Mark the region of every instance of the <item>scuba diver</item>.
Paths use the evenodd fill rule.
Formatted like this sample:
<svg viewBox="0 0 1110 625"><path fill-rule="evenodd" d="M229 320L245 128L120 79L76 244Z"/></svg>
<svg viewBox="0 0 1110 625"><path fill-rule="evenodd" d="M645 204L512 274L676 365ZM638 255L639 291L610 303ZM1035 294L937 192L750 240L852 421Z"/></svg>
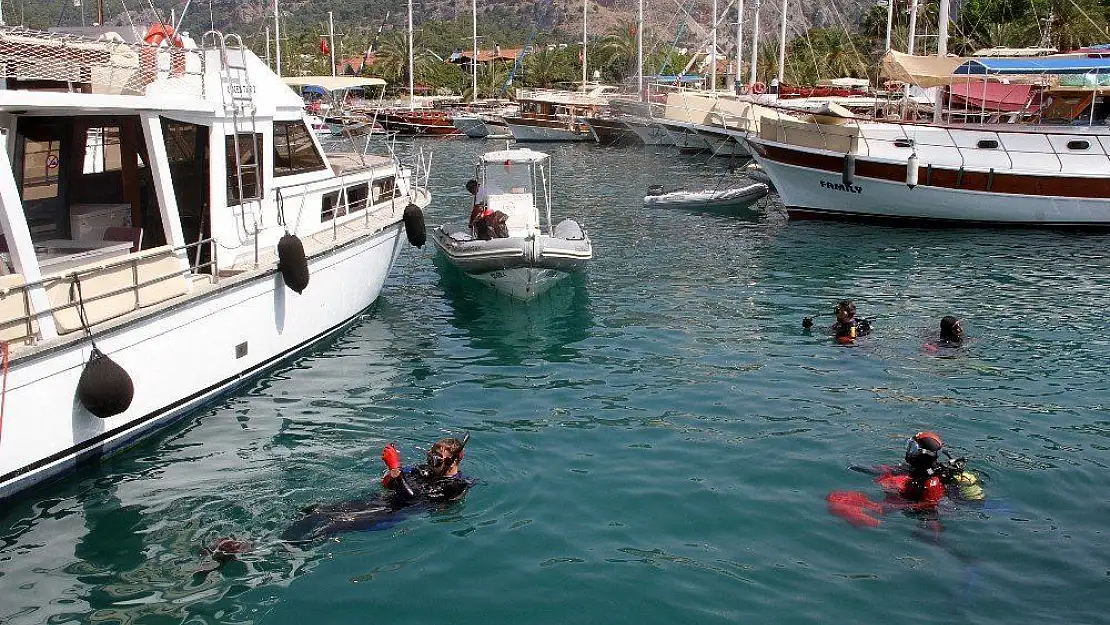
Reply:
<svg viewBox="0 0 1110 625"><path fill-rule="evenodd" d="M872 325L868 319L860 319L856 317L856 306L852 300L842 300L834 308L834 313L836 320L831 327L831 331L837 343L844 345L853 344L858 337L866 336L871 333ZM807 316L803 321L803 328L809 331L813 326L813 319Z"/></svg>
<svg viewBox="0 0 1110 625"><path fill-rule="evenodd" d="M981 502L986 498L979 478L966 468L966 458L952 458L944 448L943 440L934 432L922 431L914 435L908 442L903 464L898 466L851 467L855 470L877 476L874 481L885 491L886 499L882 502L871 501L864 493L856 491L834 491L826 497L830 512L857 526L878 526L881 522L870 513L883 514L888 510L899 509L934 516L938 505L945 496L955 501ZM940 460L942 452L948 460Z"/></svg>
<svg viewBox="0 0 1110 625"><path fill-rule="evenodd" d="M349 531L386 529L393 526L407 513L429 509L437 509L463 498L473 482L458 472L470 434L466 434L462 439L445 438L438 441L427 451L425 464L402 468L400 452L390 443L383 449L381 458L388 468L380 483L386 490L367 497L333 504L309 506L303 510L304 515L282 534L281 539L291 542L306 542L328 535Z"/></svg>

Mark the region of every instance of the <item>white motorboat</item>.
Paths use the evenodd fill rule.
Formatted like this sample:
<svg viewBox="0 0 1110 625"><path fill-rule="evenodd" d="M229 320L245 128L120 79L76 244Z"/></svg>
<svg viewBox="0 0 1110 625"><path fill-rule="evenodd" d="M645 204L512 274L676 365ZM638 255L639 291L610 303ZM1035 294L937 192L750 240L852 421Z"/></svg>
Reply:
<svg viewBox="0 0 1110 625"><path fill-rule="evenodd" d="M508 127L500 117L487 114L468 114L464 113L452 116L452 122L454 126L467 136L471 138L507 138L513 136Z"/></svg>
<svg viewBox="0 0 1110 625"><path fill-rule="evenodd" d="M0 341L4 364L0 391L0 499L127 445L353 323L374 302L405 242L424 243L421 209L429 203L430 195L417 185L418 174L391 158L358 154L325 154L305 119L302 100L234 36L207 32L199 45L158 24L140 44L0 27L0 61L9 71L0 97L0 123L9 149L0 151Z"/></svg>
<svg viewBox="0 0 1110 625"><path fill-rule="evenodd" d="M662 188L657 186L650 189L655 193L649 193L643 200L644 206L667 208L686 208L708 210L735 210L749 207L756 202L766 196L769 190L766 184L756 182L742 187L696 191L680 190L668 193L662 193Z"/></svg>
<svg viewBox="0 0 1110 625"><path fill-rule="evenodd" d="M479 158L479 182L488 194L488 206L491 211L499 211L506 216L507 237L484 240L477 238L464 224L443 224L432 231L432 239L441 254L453 265L466 274L514 298L528 300L544 292L569 273L583 269L592 257L592 245L585 229L573 219L565 219L552 226L551 193L547 154L525 148L487 152ZM544 222L540 218L540 204L544 207Z"/></svg>

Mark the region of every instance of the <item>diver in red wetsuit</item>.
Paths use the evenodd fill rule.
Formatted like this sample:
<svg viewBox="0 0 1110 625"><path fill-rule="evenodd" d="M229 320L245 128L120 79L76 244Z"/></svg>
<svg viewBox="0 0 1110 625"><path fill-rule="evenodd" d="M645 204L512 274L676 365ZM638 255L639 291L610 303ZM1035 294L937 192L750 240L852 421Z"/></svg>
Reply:
<svg viewBox="0 0 1110 625"><path fill-rule="evenodd" d="M963 457L941 461L940 454L945 453L942 439L933 431L921 431L908 440L904 464L899 466L853 467L854 470L876 475L875 482L881 486L888 497L883 501L873 501L864 493L857 491L833 491L826 498L830 513L840 517L854 525L872 527L880 525L880 520L873 515L880 515L889 510L903 510L923 514L926 521L939 531L935 513L938 504L946 496L965 502L983 502L984 494L979 478L965 467L966 461Z"/></svg>
<svg viewBox="0 0 1110 625"><path fill-rule="evenodd" d="M882 473L875 480L888 495L896 496L916 509L925 509L934 508L945 495L945 487L938 462L943 443L939 436L932 432L924 431L916 433L908 442L905 457L906 465L901 467L885 467Z"/></svg>

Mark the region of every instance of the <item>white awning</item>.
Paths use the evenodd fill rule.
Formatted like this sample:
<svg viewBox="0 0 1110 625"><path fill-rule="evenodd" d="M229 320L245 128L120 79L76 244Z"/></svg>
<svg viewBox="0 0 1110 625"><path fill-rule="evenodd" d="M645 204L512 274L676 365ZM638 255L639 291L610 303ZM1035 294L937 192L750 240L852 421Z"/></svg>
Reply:
<svg viewBox="0 0 1110 625"><path fill-rule="evenodd" d="M498 151L488 152L479 157L481 161L488 163L514 162L515 163L538 163L547 159L548 155L542 152L536 151L526 148L518 148Z"/></svg>
<svg viewBox="0 0 1110 625"><path fill-rule="evenodd" d="M298 77L283 77L282 79L288 86L315 86L330 91L334 91L371 86L381 87L387 84L384 80L377 78L346 76L300 76Z"/></svg>

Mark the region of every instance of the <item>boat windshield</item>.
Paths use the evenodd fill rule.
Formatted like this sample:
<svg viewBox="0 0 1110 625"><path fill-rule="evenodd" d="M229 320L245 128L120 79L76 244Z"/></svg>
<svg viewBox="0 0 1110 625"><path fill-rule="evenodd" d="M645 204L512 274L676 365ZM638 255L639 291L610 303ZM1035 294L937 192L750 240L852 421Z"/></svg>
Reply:
<svg viewBox="0 0 1110 625"><path fill-rule="evenodd" d="M484 188L488 194L520 194L533 193L533 178L530 163L506 161L502 164L492 163L485 163Z"/></svg>

